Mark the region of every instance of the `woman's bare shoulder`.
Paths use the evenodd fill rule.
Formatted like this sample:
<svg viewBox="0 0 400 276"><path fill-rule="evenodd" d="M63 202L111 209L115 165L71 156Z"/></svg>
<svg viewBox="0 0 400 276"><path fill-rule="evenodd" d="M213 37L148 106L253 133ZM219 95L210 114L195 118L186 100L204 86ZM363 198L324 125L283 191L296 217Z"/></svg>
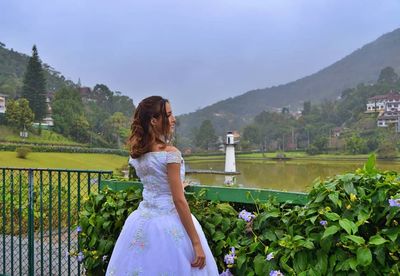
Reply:
<svg viewBox="0 0 400 276"><path fill-rule="evenodd" d="M179 151L176 147L172 146L166 146L165 151L168 152L179 152Z"/></svg>

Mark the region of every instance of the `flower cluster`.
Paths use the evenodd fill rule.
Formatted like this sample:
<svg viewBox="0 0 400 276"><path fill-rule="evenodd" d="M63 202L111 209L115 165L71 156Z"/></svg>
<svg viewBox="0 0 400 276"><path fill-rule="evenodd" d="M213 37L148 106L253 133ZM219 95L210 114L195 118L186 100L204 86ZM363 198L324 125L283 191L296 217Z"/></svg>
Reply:
<svg viewBox="0 0 400 276"><path fill-rule="evenodd" d="M274 257L274 256L273 252L272 252L268 254L266 258L267 261L269 261L273 259Z"/></svg>
<svg viewBox="0 0 400 276"><path fill-rule="evenodd" d="M85 258L85 254L86 254L88 256L95 256L97 253L97 251L89 252L83 252L81 251L77 252L79 251L70 250L72 251L67 251L65 255L67 258L70 257L76 257L76 258L79 264L83 262ZM82 227L77 225L76 232L79 235L82 231ZM105 262L107 261L108 257L109 256L105 255L103 256L102 257L102 261Z"/></svg>
<svg viewBox="0 0 400 276"><path fill-rule="evenodd" d="M246 222L250 222L254 217L255 219L255 215L250 212L245 211L247 210L243 210L239 213L238 217L246 221Z"/></svg>
<svg viewBox="0 0 400 276"><path fill-rule="evenodd" d="M271 270L269 275L272 276L284 276L284 274L278 270Z"/></svg>
<svg viewBox="0 0 400 276"><path fill-rule="evenodd" d="M320 223L320 225L325 226L329 223L325 220L321 220Z"/></svg>
<svg viewBox="0 0 400 276"><path fill-rule="evenodd" d="M389 200L389 205L392 207L400 207L400 199L389 199L388 202Z"/></svg>
<svg viewBox="0 0 400 276"><path fill-rule="evenodd" d="M227 269L220 274L220 276L232 276L234 275L230 272L229 268Z"/></svg>
<svg viewBox="0 0 400 276"><path fill-rule="evenodd" d="M229 253L230 254L225 255L224 260L224 261L227 265L228 268L232 267L234 263L235 258L236 258L235 252L235 248L233 247L231 247L231 249Z"/></svg>

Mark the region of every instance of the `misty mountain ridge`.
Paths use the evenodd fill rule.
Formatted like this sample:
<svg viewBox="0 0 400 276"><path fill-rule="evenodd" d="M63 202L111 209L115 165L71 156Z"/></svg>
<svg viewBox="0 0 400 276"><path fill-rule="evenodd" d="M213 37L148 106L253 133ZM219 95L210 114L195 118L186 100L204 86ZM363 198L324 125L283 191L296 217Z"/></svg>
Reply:
<svg viewBox="0 0 400 276"><path fill-rule="evenodd" d="M345 89L352 88L361 83L375 83L381 70L388 66L393 67L396 72L400 72L400 28L383 35L374 41L363 46L340 60L325 68L313 74L289 83L262 89L251 90L241 95L223 100L194 112L179 116L180 124L178 130L180 134L187 137L193 128L199 127L203 120L210 119L219 135L231 130L238 130L245 125L251 122L254 116L265 110L272 111L285 106L290 106L291 111L294 111L301 107L304 101L310 101L314 103L320 102L325 99L330 100L335 99L340 96Z"/></svg>

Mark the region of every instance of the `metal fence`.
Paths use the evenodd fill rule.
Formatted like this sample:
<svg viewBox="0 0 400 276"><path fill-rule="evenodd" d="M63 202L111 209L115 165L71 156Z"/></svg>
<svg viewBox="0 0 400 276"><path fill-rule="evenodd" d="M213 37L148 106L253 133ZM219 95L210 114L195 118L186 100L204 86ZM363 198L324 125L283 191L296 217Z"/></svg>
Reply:
<svg viewBox="0 0 400 276"><path fill-rule="evenodd" d="M100 181L110 177L113 171L50 169L5 168L0 168L0 227L1 231L0 242L0 275L83 275L83 269L75 257L71 256L70 252L79 252L79 236L76 230L82 199L92 191L98 190Z"/></svg>

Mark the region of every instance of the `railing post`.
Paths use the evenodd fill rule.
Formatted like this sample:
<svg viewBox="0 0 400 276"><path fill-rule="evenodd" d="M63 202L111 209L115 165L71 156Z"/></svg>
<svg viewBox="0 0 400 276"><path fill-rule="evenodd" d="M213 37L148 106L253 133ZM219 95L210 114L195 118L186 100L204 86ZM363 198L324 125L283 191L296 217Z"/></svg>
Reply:
<svg viewBox="0 0 400 276"><path fill-rule="evenodd" d="M28 172L28 188L29 192L28 211L28 275L30 276L34 276L34 173L33 169L29 169Z"/></svg>

